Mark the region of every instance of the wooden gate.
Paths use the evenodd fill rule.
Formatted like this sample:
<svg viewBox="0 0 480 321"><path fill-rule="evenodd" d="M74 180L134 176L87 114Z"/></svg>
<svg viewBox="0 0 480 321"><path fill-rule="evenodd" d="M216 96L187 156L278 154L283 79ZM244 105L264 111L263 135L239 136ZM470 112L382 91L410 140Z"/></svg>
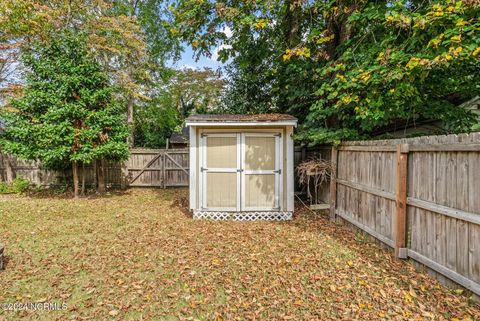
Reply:
<svg viewBox="0 0 480 321"><path fill-rule="evenodd" d="M126 169L128 172L128 186L160 187L183 186L188 186L189 172L189 153L188 149L171 149L167 150L161 149L132 149L130 158L126 163Z"/></svg>

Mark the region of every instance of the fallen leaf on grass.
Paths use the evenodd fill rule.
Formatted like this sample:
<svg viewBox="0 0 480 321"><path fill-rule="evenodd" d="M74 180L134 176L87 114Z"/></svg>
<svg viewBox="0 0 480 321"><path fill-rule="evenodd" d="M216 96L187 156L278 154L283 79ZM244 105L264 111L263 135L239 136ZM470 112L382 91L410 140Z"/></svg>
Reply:
<svg viewBox="0 0 480 321"><path fill-rule="evenodd" d="M111 316L117 316L119 313L119 311L117 310L112 310L107 313Z"/></svg>

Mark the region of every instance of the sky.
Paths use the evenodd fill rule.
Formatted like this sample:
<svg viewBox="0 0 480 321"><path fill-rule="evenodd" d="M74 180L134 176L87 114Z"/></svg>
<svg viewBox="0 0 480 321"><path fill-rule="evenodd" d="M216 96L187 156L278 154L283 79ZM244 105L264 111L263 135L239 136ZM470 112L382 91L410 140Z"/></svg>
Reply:
<svg viewBox="0 0 480 321"><path fill-rule="evenodd" d="M193 50L190 46L186 45L184 47L184 51L181 56L180 60L173 64L172 65L173 67L181 69L187 68L194 69L202 69L208 67L213 69L217 69L225 65L215 59L219 56L214 54L210 57L201 56L197 62L195 58Z"/></svg>
<svg viewBox="0 0 480 321"><path fill-rule="evenodd" d="M173 67L181 69L185 68L196 69L202 69L206 67L216 69L227 65L217 60L218 56L218 51L224 47L228 48L228 46L221 44L212 50L212 56L210 57L200 56L198 60L195 59L193 50L191 46L184 44L184 50L179 61L172 65ZM232 30L226 25L222 30L229 39L232 35Z"/></svg>

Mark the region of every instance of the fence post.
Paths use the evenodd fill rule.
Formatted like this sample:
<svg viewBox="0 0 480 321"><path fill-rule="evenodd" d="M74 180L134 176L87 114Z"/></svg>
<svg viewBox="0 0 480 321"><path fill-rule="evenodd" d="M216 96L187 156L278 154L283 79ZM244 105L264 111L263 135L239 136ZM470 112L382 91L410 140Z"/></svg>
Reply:
<svg viewBox="0 0 480 321"><path fill-rule="evenodd" d="M162 176L163 188L165 189L167 185L166 184L166 151L163 151L162 164Z"/></svg>
<svg viewBox="0 0 480 321"><path fill-rule="evenodd" d="M124 189L128 187L129 183L129 176L128 159L127 161L123 161L121 165L121 177L120 184L122 189Z"/></svg>
<svg viewBox="0 0 480 321"><path fill-rule="evenodd" d="M331 176L330 179L330 220L335 222L336 218L336 212L335 214L336 209L337 189L337 184L336 180L337 176L337 169L338 149L334 146L332 146L331 156L332 170Z"/></svg>
<svg viewBox="0 0 480 321"><path fill-rule="evenodd" d="M407 188L408 158L409 148L408 144L398 144L396 154L397 158L396 173L396 197L395 220L394 240L395 250L395 257L404 259L407 258L406 247L406 236L407 214Z"/></svg>
<svg viewBox="0 0 480 321"><path fill-rule="evenodd" d="M302 146L301 149L301 161L300 163L305 161L307 157L307 150L305 146Z"/></svg>

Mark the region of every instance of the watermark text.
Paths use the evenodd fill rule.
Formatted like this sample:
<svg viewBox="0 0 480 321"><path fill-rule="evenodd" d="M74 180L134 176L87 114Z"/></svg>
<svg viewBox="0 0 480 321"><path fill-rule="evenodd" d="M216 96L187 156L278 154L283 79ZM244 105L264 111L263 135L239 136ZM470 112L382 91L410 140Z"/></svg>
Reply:
<svg viewBox="0 0 480 321"><path fill-rule="evenodd" d="M12 302L8 303L0 303L0 310L9 311L52 311L67 310L67 304L59 302Z"/></svg>

